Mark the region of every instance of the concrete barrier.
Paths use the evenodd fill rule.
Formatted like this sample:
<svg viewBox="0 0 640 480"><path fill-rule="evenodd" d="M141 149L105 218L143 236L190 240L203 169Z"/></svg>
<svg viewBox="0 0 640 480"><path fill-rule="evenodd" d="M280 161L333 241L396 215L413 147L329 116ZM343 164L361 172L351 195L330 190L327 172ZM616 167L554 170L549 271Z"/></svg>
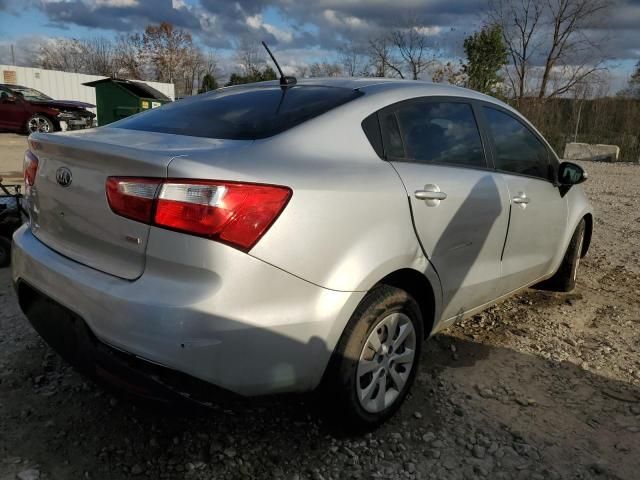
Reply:
<svg viewBox="0 0 640 480"><path fill-rule="evenodd" d="M563 158L570 160L590 160L614 162L619 160L620 148L615 145L592 144L582 143L567 143L565 147Z"/></svg>

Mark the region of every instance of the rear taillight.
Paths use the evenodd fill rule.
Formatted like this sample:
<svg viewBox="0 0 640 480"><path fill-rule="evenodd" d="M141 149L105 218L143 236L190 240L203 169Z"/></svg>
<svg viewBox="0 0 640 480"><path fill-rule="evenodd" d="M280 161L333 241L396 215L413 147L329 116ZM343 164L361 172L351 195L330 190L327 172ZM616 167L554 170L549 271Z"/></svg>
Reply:
<svg viewBox="0 0 640 480"><path fill-rule="evenodd" d="M112 210L119 215L128 218L142 222L147 223L151 222L156 193L162 180L154 179L135 178L125 177L108 177L106 188L108 202Z"/></svg>
<svg viewBox="0 0 640 480"><path fill-rule="evenodd" d="M25 186L29 187L34 185L36 177L38 166L39 161L35 154L33 154L30 150L26 150L24 160L23 170Z"/></svg>
<svg viewBox="0 0 640 480"><path fill-rule="evenodd" d="M184 180L172 179L166 181L125 177L110 177L107 182L107 196L112 210L122 216L161 227L208 238L226 243L245 251L250 250L268 229L285 207L291 195L291 191L288 187L220 181Z"/></svg>

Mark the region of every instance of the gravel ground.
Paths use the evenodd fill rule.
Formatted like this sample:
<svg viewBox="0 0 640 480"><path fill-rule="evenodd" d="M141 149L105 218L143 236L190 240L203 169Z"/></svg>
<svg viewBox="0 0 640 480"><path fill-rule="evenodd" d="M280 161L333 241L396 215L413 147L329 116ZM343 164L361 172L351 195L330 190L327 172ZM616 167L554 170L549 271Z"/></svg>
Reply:
<svg viewBox="0 0 640 480"><path fill-rule="evenodd" d="M212 410L158 407L115 394L87 381L67 366L37 336L19 312L6 268L0 274L0 479L245 478L320 479L376 478L385 479L560 479L638 479L640 459L640 165L586 164L591 179L584 185L595 206L597 218L591 250L581 267L578 289L566 296L531 289L431 339L424 349L421 368L413 392L397 416L373 433L360 436L341 435L315 415L312 403L307 397L281 397L248 401Z"/></svg>

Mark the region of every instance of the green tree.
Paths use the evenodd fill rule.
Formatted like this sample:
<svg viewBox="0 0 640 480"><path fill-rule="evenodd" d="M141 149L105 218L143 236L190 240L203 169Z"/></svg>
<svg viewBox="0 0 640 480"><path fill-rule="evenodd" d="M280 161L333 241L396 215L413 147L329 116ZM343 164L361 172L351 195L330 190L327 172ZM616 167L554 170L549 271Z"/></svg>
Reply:
<svg viewBox="0 0 640 480"><path fill-rule="evenodd" d="M199 89L199 93L203 93L208 91L217 89L218 85L216 80L212 74L208 73L206 73L202 79L201 88Z"/></svg>
<svg viewBox="0 0 640 480"><path fill-rule="evenodd" d="M276 73L272 67L268 66L261 72L261 81L275 80L278 78Z"/></svg>
<svg viewBox="0 0 640 480"><path fill-rule="evenodd" d="M275 80L278 78L276 72L269 65L261 70L259 69L253 69L248 75L243 75L236 73L231 74L226 86L238 85L242 84L258 82L271 80Z"/></svg>
<svg viewBox="0 0 640 480"><path fill-rule="evenodd" d="M467 75L467 87L488 94L495 94L498 86L502 81L499 71L508 61L506 45L504 43L501 25L486 25L478 32L471 35L464 40L464 48L467 59L462 68L463 72Z"/></svg>

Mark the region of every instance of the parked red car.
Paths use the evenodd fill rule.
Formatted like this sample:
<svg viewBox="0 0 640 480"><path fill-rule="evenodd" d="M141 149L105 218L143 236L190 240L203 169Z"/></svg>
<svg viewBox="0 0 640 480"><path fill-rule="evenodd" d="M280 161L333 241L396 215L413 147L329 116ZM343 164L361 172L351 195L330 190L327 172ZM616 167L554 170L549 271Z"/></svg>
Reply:
<svg viewBox="0 0 640 480"><path fill-rule="evenodd" d="M0 84L0 129L26 133L41 132L48 132L86 128L92 127L95 114L87 110L96 106L80 101L55 100L34 89L17 85Z"/></svg>

